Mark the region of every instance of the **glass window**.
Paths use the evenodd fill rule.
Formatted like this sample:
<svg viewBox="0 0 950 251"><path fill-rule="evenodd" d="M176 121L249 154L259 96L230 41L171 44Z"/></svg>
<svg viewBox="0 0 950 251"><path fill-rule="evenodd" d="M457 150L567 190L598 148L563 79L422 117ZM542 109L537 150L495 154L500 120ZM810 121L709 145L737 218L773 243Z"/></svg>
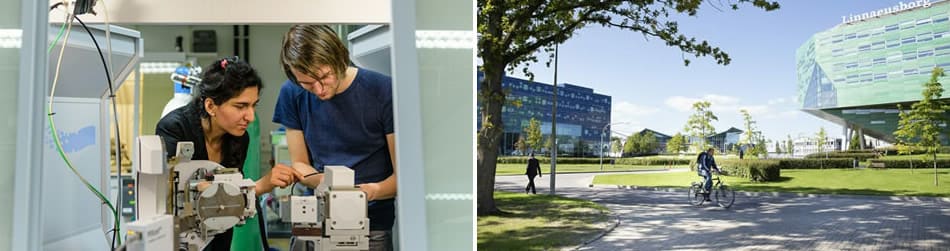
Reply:
<svg viewBox="0 0 950 251"><path fill-rule="evenodd" d="M908 44L915 43L916 41L916 37L908 37L910 38L906 38L902 39L902 44Z"/></svg>
<svg viewBox="0 0 950 251"><path fill-rule="evenodd" d="M885 27L885 31L891 31L898 30L898 24L892 24L894 25L889 25Z"/></svg>
<svg viewBox="0 0 950 251"><path fill-rule="evenodd" d="M928 24L932 21L931 20L930 18L925 18L927 19L921 19L916 22L917 27L918 26Z"/></svg>

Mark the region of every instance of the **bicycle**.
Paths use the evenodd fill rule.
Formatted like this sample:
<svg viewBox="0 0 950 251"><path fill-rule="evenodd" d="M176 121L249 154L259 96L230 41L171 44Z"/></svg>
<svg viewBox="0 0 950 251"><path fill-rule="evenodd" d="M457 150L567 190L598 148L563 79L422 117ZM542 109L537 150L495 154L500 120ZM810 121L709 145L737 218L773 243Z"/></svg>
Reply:
<svg viewBox="0 0 950 251"><path fill-rule="evenodd" d="M723 183L716 171L717 174L711 180L715 182L710 193L713 193L717 203L720 207L727 208L731 207L733 205L735 198L735 191L727 185ZM688 191L689 203L695 206L700 206L705 202L703 184L703 182L692 182Z"/></svg>

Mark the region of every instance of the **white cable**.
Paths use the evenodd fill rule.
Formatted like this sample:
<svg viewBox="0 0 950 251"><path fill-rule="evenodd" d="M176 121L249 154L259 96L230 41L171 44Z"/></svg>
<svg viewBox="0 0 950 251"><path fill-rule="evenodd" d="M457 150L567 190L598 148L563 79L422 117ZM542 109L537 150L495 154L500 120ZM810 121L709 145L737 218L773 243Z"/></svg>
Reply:
<svg viewBox="0 0 950 251"><path fill-rule="evenodd" d="M52 113L52 107L54 95L58 81L63 56L70 33L72 24L72 19L68 11L68 3L64 3L67 1L63 1L66 8L66 16L65 20L67 27L65 31L65 36L62 42L60 53L58 56L54 77L52 84L49 100L49 109Z"/></svg>
<svg viewBox="0 0 950 251"><path fill-rule="evenodd" d="M116 78L118 74L115 73L112 68L113 67L112 54L111 39L110 35L111 33L110 24L109 26L110 21L108 11L108 9L106 5L105 0L98 0L103 8L103 12L105 17L106 37L107 42L108 66L107 66L111 75L113 82L109 84L115 87L115 82L120 81Z"/></svg>

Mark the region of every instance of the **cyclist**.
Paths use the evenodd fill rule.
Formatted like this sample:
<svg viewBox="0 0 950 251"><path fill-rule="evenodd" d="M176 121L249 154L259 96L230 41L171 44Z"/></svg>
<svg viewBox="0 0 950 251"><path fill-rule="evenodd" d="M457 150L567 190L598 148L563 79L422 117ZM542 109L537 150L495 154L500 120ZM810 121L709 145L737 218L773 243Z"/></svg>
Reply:
<svg viewBox="0 0 950 251"><path fill-rule="evenodd" d="M700 153L697 158L698 170L698 175L704 177L704 189L703 193L705 201L711 201L709 195L711 190L712 182L712 174L710 171L720 172L715 162L714 156L715 150L714 148L708 148L707 151Z"/></svg>

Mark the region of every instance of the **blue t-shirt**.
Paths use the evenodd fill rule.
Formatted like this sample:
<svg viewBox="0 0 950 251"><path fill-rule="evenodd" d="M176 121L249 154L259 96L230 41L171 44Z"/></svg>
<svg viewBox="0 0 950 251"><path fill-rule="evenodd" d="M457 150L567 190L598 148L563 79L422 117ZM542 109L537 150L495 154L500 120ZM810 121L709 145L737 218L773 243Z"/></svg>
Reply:
<svg viewBox="0 0 950 251"><path fill-rule="evenodd" d="M392 86L390 77L365 69L358 69L357 75L349 87L329 100L321 100L315 95L289 80L285 82L281 88L274 113L273 121L291 129L302 130L312 166L322 173L326 165L341 165L349 167L354 170L356 184L379 182L393 174L393 168L385 135L394 133L392 102ZM371 201L368 206L371 230L391 230L395 216L393 199Z"/></svg>

